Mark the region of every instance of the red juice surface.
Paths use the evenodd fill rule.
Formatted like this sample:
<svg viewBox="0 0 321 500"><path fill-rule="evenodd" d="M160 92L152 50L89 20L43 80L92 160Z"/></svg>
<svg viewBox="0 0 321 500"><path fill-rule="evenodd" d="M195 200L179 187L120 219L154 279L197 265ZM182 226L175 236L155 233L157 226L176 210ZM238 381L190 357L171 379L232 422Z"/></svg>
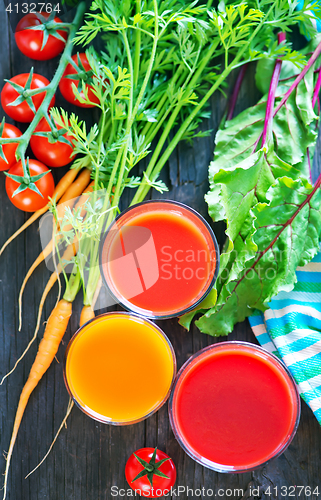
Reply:
<svg viewBox="0 0 321 500"><path fill-rule="evenodd" d="M186 209L167 203L161 202L141 205L125 213L123 218L117 219L112 235L105 246L103 270L109 287L125 306L131 308L131 306L160 315L183 310L199 300L212 282L215 270L217 257L213 240L207 227L198 216Z"/></svg>
<svg viewBox="0 0 321 500"><path fill-rule="evenodd" d="M226 347L219 350L208 350L188 366L185 373L181 376L174 392L172 408L176 430L181 440L192 454L206 459L214 463L241 469L254 467L265 462L280 451L295 428L298 406L296 392L286 372L271 358L246 347Z"/></svg>

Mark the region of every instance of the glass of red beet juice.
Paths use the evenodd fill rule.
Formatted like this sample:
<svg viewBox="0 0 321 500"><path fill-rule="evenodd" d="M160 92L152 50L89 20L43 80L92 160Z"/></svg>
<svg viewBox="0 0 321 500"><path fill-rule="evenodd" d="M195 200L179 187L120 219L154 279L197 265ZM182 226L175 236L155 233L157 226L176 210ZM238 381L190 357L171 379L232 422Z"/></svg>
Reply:
<svg viewBox="0 0 321 500"><path fill-rule="evenodd" d="M163 319L178 316L196 307L209 293L216 279L219 268L219 251L217 241L211 228L201 215L191 208L181 203L168 200L151 200L135 205L122 212L109 227L101 244L100 253L100 268L103 280L113 298L126 309L148 318Z"/></svg>
<svg viewBox="0 0 321 500"><path fill-rule="evenodd" d="M171 425L175 436L181 446L189 456L202 465L218 472L243 472L255 469L283 453L293 439L298 426L300 415L300 399L296 385L287 367L275 356L258 346L245 342L226 341L206 347L189 358L179 371L172 390L169 402L169 413Z"/></svg>

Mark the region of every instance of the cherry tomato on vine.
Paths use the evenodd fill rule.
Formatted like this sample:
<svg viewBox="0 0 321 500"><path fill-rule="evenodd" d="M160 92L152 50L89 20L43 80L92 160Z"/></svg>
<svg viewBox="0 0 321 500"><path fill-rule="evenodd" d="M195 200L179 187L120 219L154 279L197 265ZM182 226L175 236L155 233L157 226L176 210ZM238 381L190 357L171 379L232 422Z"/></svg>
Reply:
<svg viewBox="0 0 321 500"><path fill-rule="evenodd" d="M22 18L17 24L15 32L15 40L20 51L28 57L37 60L48 60L55 57L62 52L65 46L67 37L66 31L55 29L57 28L56 23L58 24L62 22L58 17L55 17L53 13L29 13ZM29 28L39 26L39 30Z"/></svg>
<svg viewBox="0 0 321 500"><path fill-rule="evenodd" d="M42 195L28 188L14 196L12 196L19 186L19 183L7 176L5 186L7 194L11 202L18 208L27 212L33 212L42 208L48 203L48 196L52 198L55 186L53 177L49 169L42 163L36 160L30 159L29 162L29 171L31 176L37 176L42 173L49 172L40 179L34 183ZM24 177L24 174L21 160L10 168L8 174Z"/></svg>
<svg viewBox="0 0 321 500"><path fill-rule="evenodd" d="M29 73L23 73L15 76L6 82L1 92L1 103L4 110L11 118L17 121L27 123L31 122L34 117L35 112L40 106L45 96L45 92L41 92L31 97L27 97L22 101L23 93L28 93L28 89L36 89L45 87L50 83L47 79L41 75L31 72ZM55 101L54 95L49 106L49 108L53 106Z"/></svg>
<svg viewBox="0 0 321 500"><path fill-rule="evenodd" d="M0 157L0 171L8 170L13 165L17 162L15 155L18 145L18 143L9 143L2 146L3 153L8 162L7 164L4 159ZM10 139L18 137L22 135L21 131L16 127L8 123L4 123L4 125L1 137L4 138L10 138Z"/></svg>
<svg viewBox="0 0 321 500"><path fill-rule="evenodd" d="M60 126L56 125L57 131L51 131L51 127L45 118L43 118L36 127L30 141L30 145L33 152L37 159L39 160L49 167L60 167L68 164L72 160L71 155L73 152L72 137L68 136L68 132Z"/></svg>
<svg viewBox="0 0 321 500"><path fill-rule="evenodd" d="M171 458L160 450L151 448L142 448L131 455L128 460L125 467L125 473L126 479L131 488L144 497L149 498L156 498L167 494L175 483L176 479L176 468Z"/></svg>
<svg viewBox="0 0 321 500"><path fill-rule="evenodd" d="M60 81L59 88L64 98L69 102L83 108L90 108L95 106L95 104L99 104L99 100L92 91L92 87L89 82L92 82L93 72L89 64L87 57L85 53L80 53L72 56L72 59L77 67L77 69L70 63L68 64ZM85 104L80 102L75 96L72 84L74 83L79 92L81 97L85 98L82 88L82 80L85 81L89 100L94 104Z"/></svg>

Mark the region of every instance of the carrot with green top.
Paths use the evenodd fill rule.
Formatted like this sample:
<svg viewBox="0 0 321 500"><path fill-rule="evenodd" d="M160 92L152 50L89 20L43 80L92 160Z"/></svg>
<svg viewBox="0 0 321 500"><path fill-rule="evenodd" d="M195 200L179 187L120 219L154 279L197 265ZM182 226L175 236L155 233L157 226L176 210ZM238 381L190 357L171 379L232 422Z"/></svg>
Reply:
<svg viewBox="0 0 321 500"><path fill-rule="evenodd" d="M63 298L57 302L48 320L45 330L43 338L40 343L36 357L30 371L29 376L22 390L19 401L8 452L6 459L3 500L6 498L7 483L10 463L16 438L24 412L30 396L40 380L51 364L58 350L59 345L65 333L72 311L72 303L78 293L80 285L80 276L78 271L68 283L66 278L66 289ZM40 325L40 320L42 308L47 294L57 280L60 272L63 270L60 258L56 273L52 273L41 300L41 309L39 310L37 327L34 336L27 349L35 338ZM78 248L76 244L71 244L66 249L62 258L63 260L70 261L77 251Z"/></svg>
<svg viewBox="0 0 321 500"><path fill-rule="evenodd" d="M31 344L35 339L37 335L40 325L41 317L45 301L48 294L53 287L56 282L57 282L59 275L62 271L62 264L58 263L56 271L52 273L47 283L42 295L39 306L38 311L36 328L33 337L29 343L26 349L21 357L23 357L26 352L29 348ZM63 261L69 262L76 254L78 250L78 246L76 242L68 246L65 251L62 257Z"/></svg>
<svg viewBox="0 0 321 500"><path fill-rule="evenodd" d="M66 426L66 422L69 416L74 405L74 401L70 398L66 413L52 442L47 452L40 462L38 463L36 467L27 474L25 478L27 478L36 470L37 470L46 459L51 451L60 433L64 426ZM84 306L81 313L79 324L80 327L96 316L91 306Z"/></svg>

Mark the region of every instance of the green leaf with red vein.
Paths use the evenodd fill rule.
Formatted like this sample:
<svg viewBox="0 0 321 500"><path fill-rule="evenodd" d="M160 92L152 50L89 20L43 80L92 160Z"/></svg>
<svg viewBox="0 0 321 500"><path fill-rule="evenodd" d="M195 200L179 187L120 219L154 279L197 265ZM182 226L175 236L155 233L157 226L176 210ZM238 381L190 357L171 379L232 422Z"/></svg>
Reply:
<svg viewBox="0 0 321 500"><path fill-rule="evenodd" d="M265 156L265 171L270 170L270 184L266 188L276 179L285 175L295 179L302 177L309 180L309 164L307 152L309 147L311 159L317 136L315 126L317 118L312 107L312 103L315 75L314 77L315 54L320 52L320 44L315 48L313 41L315 50L307 65L309 69L302 78L287 100L274 116L272 126L273 143L267 148ZM215 139L214 161L210 163L209 171L210 191L206 197L209 207L209 213L215 221L226 219L224 208L220 202L220 188L218 180L214 180L215 175L221 170L228 171L234 168L247 159L251 162L255 161L253 154L259 145L266 120L266 110L269 97L267 93L257 104L245 110L233 119L225 122L217 133ZM281 81L274 90L276 107L288 91L298 73L298 69L290 62L286 61L282 64L280 78L285 77L286 81ZM258 64L263 66L262 71L264 78L264 88L267 92L270 88L265 82L271 80L275 62L264 60ZM262 78L257 77L257 81L263 85ZM265 201L263 192L263 198L257 201Z"/></svg>
<svg viewBox="0 0 321 500"><path fill-rule="evenodd" d="M199 310L182 317L180 323L187 328L197 312L205 313L196 323L202 332L214 335L226 335L232 330L236 322L244 320L256 308L264 310L271 298L281 290L290 290L295 282L295 270L298 265L305 265L318 251L321 226L321 207L320 180L313 189L309 182L308 149L314 148L316 141L316 133L313 129L317 118L311 105L314 92L314 64L321 51L320 43L297 79L296 75L278 85L275 75L279 75L280 62L275 64L268 95L257 104L226 123L217 133L214 159L209 168L210 190L206 198L210 214L215 221L225 220L227 225L226 231L227 239L220 256L220 271L215 287L217 302L209 307L202 303ZM266 136L266 140L259 151L260 139L270 129L273 133Z"/></svg>
<svg viewBox="0 0 321 500"><path fill-rule="evenodd" d="M239 241L239 247L228 275L221 289L215 306L204 314L196 323L201 331L215 336L228 334L233 328L235 323L243 320L253 312L255 308L265 310L270 299L282 290L291 290L296 280L295 269L299 266L306 264L318 251L321 228L321 178L314 188L305 180L294 180L284 177L277 180L275 185L271 186L267 193L268 203L259 203L251 210L252 222L252 229L243 242L243 246Z"/></svg>
<svg viewBox="0 0 321 500"><path fill-rule="evenodd" d="M210 214L215 221L224 219L224 212L219 208L217 212L217 198L213 195L213 191L219 191L213 176L221 170L227 171L253 155L253 149L258 138L262 133L264 125L267 97L266 95L258 104L245 110L235 118L227 122L217 133L215 140L214 160L209 166L210 192L207 196ZM311 126L307 126L303 121L294 94L279 111L273 121L273 127L274 149L267 152L267 159L272 175L276 178L287 175L295 179L301 176L308 178L309 172L306 150L315 145L317 135ZM305 86L297 90L297 96L303 99L312 101L313 86ZM310 123L314 123L316 117L313 113L314 120ZM276 104L280 101L280 97L276 100ZM308 74L313 75L313 69Z"/></svg>

